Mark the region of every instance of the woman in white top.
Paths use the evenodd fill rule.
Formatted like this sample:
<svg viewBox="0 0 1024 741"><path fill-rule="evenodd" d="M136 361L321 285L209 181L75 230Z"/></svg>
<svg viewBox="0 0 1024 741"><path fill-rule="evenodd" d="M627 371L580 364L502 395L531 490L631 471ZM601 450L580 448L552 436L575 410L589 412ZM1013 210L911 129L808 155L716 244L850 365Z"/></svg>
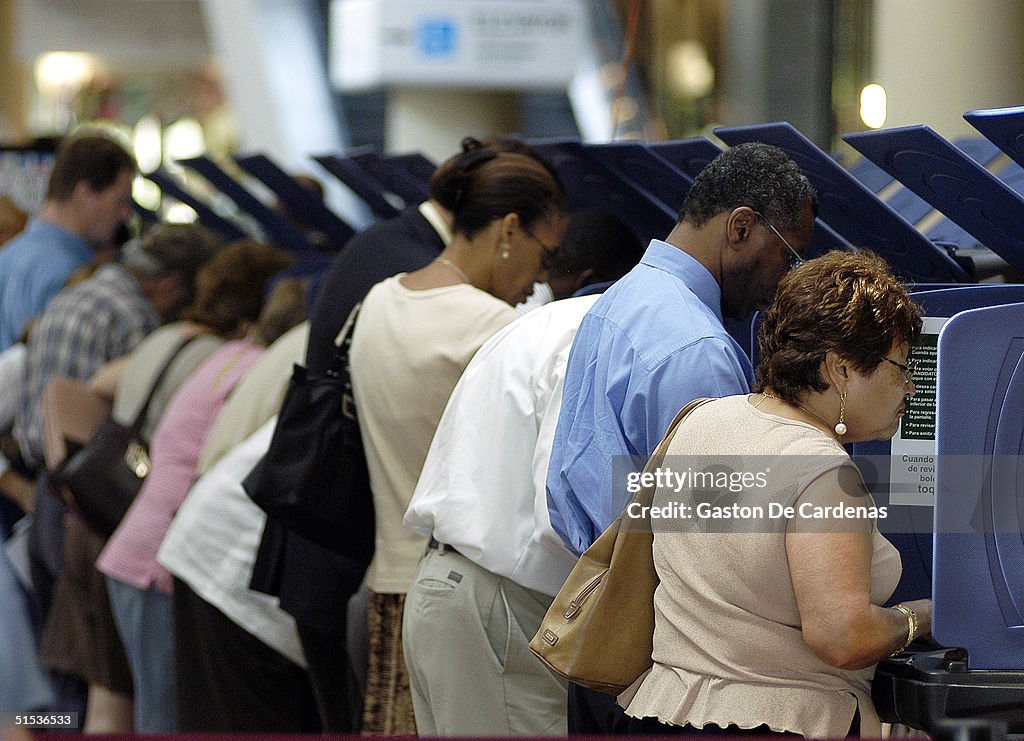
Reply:
<svg viewBox="0 0 1024 741"><path fill-rule="evenodd" d="M475 139L465 139L462 154L452 159L433 177L447 189L453 217L453 240L435 261L413 273L397 275L374 286L362 303L351 345L351 374L373 494L376 519L375 555L368 570L370 655L362 733L395 735L415 733L411 699L401 648L401 626L404 597L428 541L402 527L402 520L448 397L473 354L494 332L518 317L512 307L530 295L534 282L546 280L546 267L563 238L565 199L557 178L545 164L529 154L484 148Z"/></svg>
<svg viewBox="0 0 1024 741"><path fill-rule="evenodd" d="M687 514L677 519L654 521L654 562L661 581L655 595L654 665L618 698L631 719L631 733L786 733L826 739L857 733L878 738L881 727L869 693L875 664L930 631L931 602L919 600L885 608L902 572L898 552L879 533L875 519L886 516L873 502L843 444L891 438L900 425L905 399L916 392L907 353L922 328L918 309L881 259L874 255L834 252L796 267L783 281L759 331L758 393L715 400L696 409L673 437L665 463L677 472L732 471L729 484L659 487L653 504Z"/></svg>

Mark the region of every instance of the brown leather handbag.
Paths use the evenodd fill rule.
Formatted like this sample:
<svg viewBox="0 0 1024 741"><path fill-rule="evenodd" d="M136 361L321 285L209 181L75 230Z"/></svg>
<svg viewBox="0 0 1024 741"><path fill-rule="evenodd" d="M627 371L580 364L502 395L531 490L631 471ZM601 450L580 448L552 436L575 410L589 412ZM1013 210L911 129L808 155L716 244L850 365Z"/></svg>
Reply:
<svg viewBox="0 0 1024 741"><path fill-rule="evenodd" d="M653 535L648 518L629 518L624 514L618 517L581 556L553 601L530 644L530 649L553 673L584 687L614 695L621 693L652 665L654 622L654 593L659 583L652 555ZM677 415L643 470L651 473L661 466L670 443L680 423L694 409L712 399L702 398L688 403ZM632 501L648 508L652 503L656 486L645 486L636 493Z"/></svg>

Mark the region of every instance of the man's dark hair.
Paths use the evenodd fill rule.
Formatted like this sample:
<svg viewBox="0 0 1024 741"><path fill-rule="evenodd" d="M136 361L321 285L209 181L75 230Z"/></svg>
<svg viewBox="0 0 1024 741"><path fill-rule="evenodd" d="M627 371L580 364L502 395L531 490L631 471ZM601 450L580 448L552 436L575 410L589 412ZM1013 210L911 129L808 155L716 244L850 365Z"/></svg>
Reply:
<svg viewBox="0 0 1024 741"><path fill-rule="evenodd" d="M57 152L48 183L46 199L56 201L67 201L71 196L77 184L84 180L95 193L115 184L120 173L124 171L135 171L137 165L132 155L109 135L91 133L78 135L64 141Z"/></svg>
<svg viewBox="0 0 1024 741"><path fill-rule="evenodd" d="M588 269L593 271L592 282L616 281L634 267L643 255L644 247L632 229L610 212L600 209L588 208L574 211L569 214L566 231L548 274L552 276L559 276L581 272Z"/></svg>
<svg viewBox="0 0 1024 741"><path fill-rule="evenodd" d="M800 228L800 211L805 202L810 201L816 216L817 203L815 190L801 170L781 149L767 144L752 142L732 147L721 153L698 174L682 206L678 219L699 228L718 214L745 206L759 212L779 229L795 230Z"/></svg>

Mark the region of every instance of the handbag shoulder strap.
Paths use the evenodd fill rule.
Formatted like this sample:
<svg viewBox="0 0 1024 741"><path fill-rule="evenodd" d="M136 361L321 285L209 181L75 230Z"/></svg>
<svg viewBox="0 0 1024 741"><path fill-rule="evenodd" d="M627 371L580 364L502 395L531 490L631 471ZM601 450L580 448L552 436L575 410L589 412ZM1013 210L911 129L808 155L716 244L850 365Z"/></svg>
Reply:
<svg viewBox="0 0 1024 741"><path fill-rule="evenodd" d="M349 363L349 353L356 320L361 307L361 301L353 307L345 321L334 342L335 348L331 365L326 374L338 378L348 373Z"/></svg>
<svg viewBox="0 0 1024 741"><path fill-rule="evenodd" d="M175 360L186 347L195 340L208 334L200 332L181 338L168 356L153 380L143 403L137 412L129 427L133 429L141 429L147 413L156 392Z"/></svg>
<svg viewBox="0 0 1024 741"><path fill-rule="evenodd" d="M664 436L652 454L644 468L645 473L655 471L662 465L668 449L681 423L696 409L706 403L715 400L710 397L703 397L692 400L681 409L670 424ZM639 502L645 505L650 505L653 500L655 486L643 486L635 495L633 501Z"/></svg>

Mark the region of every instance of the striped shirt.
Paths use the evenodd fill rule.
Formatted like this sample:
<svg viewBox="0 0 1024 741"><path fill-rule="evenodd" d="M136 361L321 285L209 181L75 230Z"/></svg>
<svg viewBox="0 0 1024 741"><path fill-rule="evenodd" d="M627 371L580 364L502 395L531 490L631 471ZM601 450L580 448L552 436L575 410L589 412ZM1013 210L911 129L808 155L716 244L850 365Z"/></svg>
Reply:
<svg viewBox="0 0 1024 741"><path fill-rule="evenodd" d="M43 432L40 401L51 376L62 375L78 380L87 380L104 364L131 351L142 339L159 325L159 319L136 279L119 265L109 264L99 269L91 279L60 292L39 317L28 341L24 392L16 419L14 432L27 463L32 466L40 466L43 459Z"/></svg>

